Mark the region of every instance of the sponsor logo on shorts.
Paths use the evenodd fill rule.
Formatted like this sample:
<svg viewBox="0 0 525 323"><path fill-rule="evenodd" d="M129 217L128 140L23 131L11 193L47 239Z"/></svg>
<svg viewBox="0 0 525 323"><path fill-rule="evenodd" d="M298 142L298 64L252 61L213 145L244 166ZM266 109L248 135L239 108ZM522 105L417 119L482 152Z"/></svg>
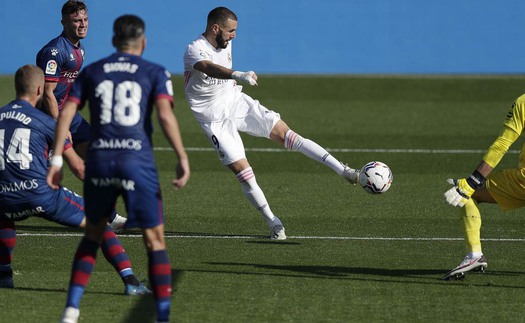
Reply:
<svg viewBox="0 0 525 323"><path fill-rule="evenodd" d="M135 189L135 182L132 180L123 179L119 178L91 178L91 181L95 187L109 187L111 186L126 190L127 191L134 191Z"/></svg>
<svg viewBox="0 0 525 323"><path fill-rule="evenodd" d="M92 141L91 147L95 149L114 149L133 150L138 151L142 150L142 144L141 140L131 139L133 138L117 139L113 139L107 140L99 138L99 139Z"/></svg>
<svg viewBox="0 0 525 323"><path fill-rule="evenodd" d="M35 215L45 213L45 210L40 206L37 207L16 212L4 212L5 216L12 220L16 221L17 220L22 220Z"/></svg>
<svg viewBox="0 0 525 323"><path fill-rule="evenodd" d="M38 188L39 186L36 179L32 179L30 180L26 180L18 182L13 182L4 184L0 184L0 193L15 192L20 191L33 190Z"/></svg>

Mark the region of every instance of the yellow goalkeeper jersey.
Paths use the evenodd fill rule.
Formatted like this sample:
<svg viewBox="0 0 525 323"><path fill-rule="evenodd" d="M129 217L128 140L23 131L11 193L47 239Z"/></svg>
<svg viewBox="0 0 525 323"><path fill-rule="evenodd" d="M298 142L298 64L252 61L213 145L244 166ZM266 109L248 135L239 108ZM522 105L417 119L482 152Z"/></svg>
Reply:
<svg viewBox="0 0 525 323"><path fill-rule="evenodd" d="M485 155L483 159L487 164L494 168L500 161L510 147L522 133L525 126L525 94L516 99L516 100L509 110L506 117L504 124L505 127L503 131L490 147ZM519 164L519 168L524 169L525 167L525 143L521 150Z"/></svg>

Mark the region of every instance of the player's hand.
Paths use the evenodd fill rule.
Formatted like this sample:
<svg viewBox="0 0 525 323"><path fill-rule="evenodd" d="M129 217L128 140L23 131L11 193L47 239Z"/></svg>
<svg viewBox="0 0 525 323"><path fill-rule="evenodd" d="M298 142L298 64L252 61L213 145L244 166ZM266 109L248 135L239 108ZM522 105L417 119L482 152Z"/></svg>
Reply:
<svg viewBox="0 0 525 323"><path fill-rule="evenodd" d="M176 168L176 170L177 178L172 181L172 183L178 190L178 188L182 188L185 186L189 179L190 175L190 168L189 161L186 157L186 159L181 159L178 164Z"/></svg>
<svg viewBox="0 0 525 323"><path fill-rule="evenodd" d="M454 186L444 193L447 203L453 206L463 207L467 201L471 197L475 190L475 188L471 187L465 178L457 180L449 179L448 178L447 182Z"/></svg>
<svg viewBox="0 0 525 323"><path fill-rule="evenodd" d="M60 188L60 183L62 179L62 172L60 167L54 166L50 166L47 173L46 178L47 183L52 189L57 190Z"/></svg>
<svg viewBox="0 0 525 323"><path fill-rule="evenodd" d="M256 81L257 81L258 78L254 71L243 72L239 71L234 71L232 74L232 78L236 80L241 81L248 83L253 86L258 85Z"/></svg>

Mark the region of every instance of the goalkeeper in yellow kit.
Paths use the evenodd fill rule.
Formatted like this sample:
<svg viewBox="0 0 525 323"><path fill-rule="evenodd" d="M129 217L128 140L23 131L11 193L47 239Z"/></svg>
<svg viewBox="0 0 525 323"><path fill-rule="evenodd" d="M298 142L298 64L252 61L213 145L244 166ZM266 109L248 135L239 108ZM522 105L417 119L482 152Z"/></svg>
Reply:
<svg viewBox="0 0 525 323"><path fill-rule="evenodd" d="M480 239L481 217L477 203L497 203L503 211L518 208L525 206L525 143L521 150L519 164L517 168L503 170L499 172L491 173L512 144L522 133L525 127L525 94L517 99L508 112L504 125L504 129L500 135L489 148L479 165L469 177L457 180L448 180L454 187L444 193L446 200L451 206L460 206L461 222L465 237L468 254L458 266L447 273L443 278L445 280L462 279L467 271L483 271L487 266L487 262L482 252Z"/></svg>

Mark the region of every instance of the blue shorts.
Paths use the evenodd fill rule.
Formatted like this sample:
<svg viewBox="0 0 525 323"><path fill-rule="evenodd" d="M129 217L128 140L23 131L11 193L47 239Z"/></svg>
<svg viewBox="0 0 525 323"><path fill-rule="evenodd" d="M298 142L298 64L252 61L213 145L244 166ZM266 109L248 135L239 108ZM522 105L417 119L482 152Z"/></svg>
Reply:
<svg viewBox="0 0 525 323"><path fill-rule="evenodd" d="M42 195L38 198L31 201L9 204L2 203L0 206L0 219L15 221L22 221L32 216L42 218L63 225L73 227L79 227L85 217L84 208L84 201L82 197L71 191L63 187L58 190L49 189L49 192Z"/></svg>
<svg viewBox="0 0 525 323"><path fill-rule="evenodd" d="M85 142L89 141L90 137L90 126L88 122L83 118L78 111L74 116L74 117L71 123L70 130L72 137L74 145Z"/></svg>
<svg viewBox="0 0 525 323"><path fill-rule="evenodd" d="M97 224L103 217L107 217L114 209L117 198L122 195L127 213L126 228L151 228L164 223L162 200L155 162L151 157L143 160L139 157L122 154L116 155L111 159L99 160L88 153L86 164L84 187L84 195L86 203L86 216L92 223Z"/></svg>

